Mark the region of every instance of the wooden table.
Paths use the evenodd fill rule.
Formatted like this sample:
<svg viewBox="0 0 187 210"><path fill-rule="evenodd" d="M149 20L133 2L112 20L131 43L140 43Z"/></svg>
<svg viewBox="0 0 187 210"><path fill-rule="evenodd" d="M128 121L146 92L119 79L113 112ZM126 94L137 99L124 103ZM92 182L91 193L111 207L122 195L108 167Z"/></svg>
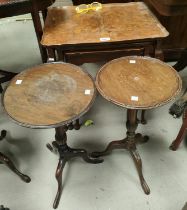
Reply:
<svg viewBox="0 0 187 210"><path fill-rule="evenodd" d="M101 152L96 152L92 153L92 157L99 157L108 154L114 149L125 149L129 150L137 168L141 184L143 189L146 194L150 194L150 190L144 179L142 171L142 164L141 159L136 148L136 143L141 142L147 142L148 138L147 136L144 137L140 134L135 133L138 125L137 116L138 109L152 109L163 105L174 99L181 90L182 82L177 72L170 66L156 59L148 57L130 56L116 59L104 65L97 74L96 81L96 86L101 95L107 100L122 107L127 108L127 137L121 140L110 142L105 150Z"/></svg>
<svg viewBox="0 0 187 210"><path fill-rule="evenodd" d="M81 64L85 62L94 62L104 60L111 60L111 59L127 55L142 55L161 56L158 44L161 39L169 35L165 28L164 28L150 11L145 4L141 2L131 3L122 4L124 3L112 4L104 4L102 9L97 11L92 11L82 14L77 14L74 6L57 7L50 8L48 11L48 15L45 23L43 35L41 42L41 44L49 50L53 50L53 54L48 55L56 60L63 60L67 62L71 62L77 64Z"/></svg>
<svg viewBox="0 0 187 210"><path fill-rule="evenodd" d="M7 113L14 121L20 125L31 128L55 128L55 140L52 144L52 147L49 143L47 146L51 151L57 150L60 158L56 172L56 177L58 184L58 190L53 207L57 209L62 191L62 174L64 166L69 159L80 156L87 162L92 163L100 163L102 160L90 157L86 150L82 149L76 149L70 148L67 144L67 139L66 132L68 129L72 129L72 122L74 121L88 111L94 101L96 92L93 80L89 75L80 68L72 64L58 63L53 63L51 64L44 64L24 71L16 76L10 83L3 96L3 104ZM79 124L75 124L73 128L79 129Z"/></svg>

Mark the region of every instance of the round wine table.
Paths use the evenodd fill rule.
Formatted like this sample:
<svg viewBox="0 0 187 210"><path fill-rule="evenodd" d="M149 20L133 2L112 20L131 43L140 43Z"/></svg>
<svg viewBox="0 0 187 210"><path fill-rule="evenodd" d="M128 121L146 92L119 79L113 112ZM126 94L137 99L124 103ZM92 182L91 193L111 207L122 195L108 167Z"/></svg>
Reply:
<svg viewBox="0 0 187 210"><path fill-rule="evenodd" d="M51 63L49 64L43 64L24 71L13 78L3 95L3 104L6 111L13 120L20 125L31 128L55 128L55 141L47 145L48 149L52 151L58 151L60 157L56 172L56 177L58 184L58 191L54 202L53 207L57 208L59 203L62 191L62 174L64 166L69 159L80 156L87 162L92 163L99 163L103 161L99 159L91 157L85 149L76 149L70 148L67 144L67 137L66 133L68 129L79 129L80 127L78 120L82 115L88 111L94 101L96 92L93 80L89 75L80 68L74 65L65 63Z"/></svg>
<svg viewBox="0 0 187 210"><path fill-rule="evenodd" d="M176 97L181 90L182 82L177 72L170 66L156 59L148 57L130 56L113 60L102 67L98 73L96 79L96 86L101 95L107 100L120 106L127 108L127 120L126 124L127 130L127 137L121 140L110 142L106 149L101 152L93 152L92 157L99 157L108 154L114 149L128 149L135 163L139 176L142 188L146 194L150 194L150 190L144 179L142 171L142 162L136 147L136 143L141 142L139 143L147 142L148 138L147 136L143 136L135 133L138 125L137 114L137 110L144 110L158 107L167 103Z"/></svg>

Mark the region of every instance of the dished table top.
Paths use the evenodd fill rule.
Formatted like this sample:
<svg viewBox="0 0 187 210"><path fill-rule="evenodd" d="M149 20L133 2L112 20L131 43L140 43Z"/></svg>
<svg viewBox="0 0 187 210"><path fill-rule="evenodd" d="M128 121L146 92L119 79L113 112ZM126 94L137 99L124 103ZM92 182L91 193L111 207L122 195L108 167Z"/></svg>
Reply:
<svg viewBox="0 0 187 210"><path fill-rule="evenodd" d="M88 110L94 101L95 95L95 87L92 78L80 68L72 64L58 63L53 63L51 64L43 64L24 71L16 76L11 81L4 94L3 99L4 108L10 117L19 124L28 127L34 128L57 127L68 123L78 118Z"/></svg>
<svg viewBox="0 0 187 210"><path fill-rule="evenodd" d="M54 46L65 45L78 44L112 42L152 39L162 38L168 36L168 32L166 30L143 2L134 2L130 3L126 3L104 4L102 9L97 11L90 11L86 13L82 14L76 13L75 6L54 7L49 9L47 18L45 24L43 36L41 42L42 45L47 46Z"/></svg>
<svg viewBox="0 0 187 210"><path fill-rule="evenodd" d="M163 105L167 103L173 99L181 92L182 82L180 77L174 68L157 59L152 58L148 57L134 56L129 56L116 59L106 64L101 68L97 74L96 81L96 86L98 90L104 98L120 106L132 109L148 109L156 107Z"/></svg>

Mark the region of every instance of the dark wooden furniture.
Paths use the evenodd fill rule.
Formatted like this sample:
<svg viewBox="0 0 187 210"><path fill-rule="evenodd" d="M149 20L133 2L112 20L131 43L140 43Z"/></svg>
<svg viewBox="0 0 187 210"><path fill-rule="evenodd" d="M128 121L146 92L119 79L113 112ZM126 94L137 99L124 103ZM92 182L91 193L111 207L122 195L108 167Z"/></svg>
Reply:
<svg viewBox="0 0 187 210"><path fill-rule="evenodd" d="M50 6L55 0L42 0L38 1L34 0L0 0L0 18L4 18L29 13L31 13L37 38L41 55L43 63L47 61L47 54L46 49L41 46L40 41L43 33L41 19L40 21L39 11L42 11L43 19L45 20L47 14L47 10L46 8ZM12 72L8 72L1 69L0 70L0 76L1 74L0 81L0 92L1 94L3 90L1 84L8 81L16 75L16 74Z"/></svg>
<svg viewBox="0 0 187 210"><path fill-rule="evenodd" d="M0 164L4 164L12 171L20 177L24 182L29 183L31 181L30 177L27 177L29 176L23 174L19 171L18 170L15 166L14 164L7 156L0 152ZM5 138L6 134L6 132L7 131L3 130L2 129L0 137L0 141L1 141Z"/></svg>
<svg viewBox="0 0 187 210"><path fill-rule="evenodd" d="M164 55L164 58L166 61L177 60L181 58L181 54L187 47L187 32L186 28L187 22L187 4L186 0L141 0L144 1L155 14L159 20L163 25L168 30L170 34L167 38L163 40L160 46L160 47L163 51ZM98 2L105 3L124 3L137 1L139 0L130 0L132 1L124 0L101 0ZM91 0L73 0L74 5L83 4L88 4L92 2ZM179 65L182 62L180 61L175 68L178 69ZM179 69L183 69L182 65Z"/></svg>
<svg viewBox="0 0 187 210"><path fill-rule="evenodd" d="M184 69L187 65L187 48L182 51L184 52L182 52L180 57L178 61L174 66L174 68L178 71L180 71Z"/></svg>
<svg viewBox="0 0 187 210"><path fill-rule="evenodd" d="M42 26L39 15L39 11L42 11L44 21L47 14L47 7L48 7L56 0L42 0L38 1L34 0L0 0L0 18L4 18L13 16L27 14L27 13L31 13L37 38L38 41L41 54L41 55L43 62L46 62L47 60L47 54L45 49L41 46L40 42L42 35L43 31L42 30Z"/></svg>
<svg viewBox="0 0 187 210"><path fill-rule="evenodd" d="M144 0L144 1L152 10L153 11L160 21L166 28L169 31L170 35L162 42L161 47L163 50L165 59L168 60L176 60L180 59L179 63L174 67L178 70L178 71L184 68L187 63L186 61L187 59L187 55L186 51L183 50L187 48L187 31L186 27L187 23L187 1L185 0ZM185 59L181 58L181 52L183 53L182 57L186 56L185 57L186 59Z"/></svg>
<svg viewBox="0 0 187 210"><path fill-rule="evenodd" d="M183 116L183 120L182 125L176 138L172 143L170 146L170 149L174 151L176 151L178 148L180 144L184 138L187 130L187 107L184 111Z"/></svg>
<svg viewBox="0 0 187 210"><path fill-rule="evenodd" d="M125 3L132 2L132 0L99 0L96 2L99 2L103 4L108 3ZM94 1L88 0L72 0L73 4L73 5L88 4L92 3Z"/></svg>
<svg viewBox="0 0 187 210"><path fill-rule="evenodd" d="M161 57L161 52L159 51L158 42L164 37L168 36L168 33L162 25L157 20L149 10L144 3L140 2L139 3L115 4L104 4L102 9L96 12L94 10L84 14L77 14L74 6L51 8L48 11L48 15L45 24L44 31L41 43L44 46L48 49L53 50L54 54L50 56L57 60L61 60L79 65L88 62L94 62L106 60L110 60L114 58L129 55L150 55L155 57Z"/></svg>
<svg viewBox="0 0 187 210"><path fill-rule="evenodd" d="M139 176L140 181L143 189L146 194L150 194L150 190L144 179L142 171L142 162L140 157L136 148L136 143L142 143L148 140L147 136L144 137L140 134L135 133L138 125L137 118L138 109L143 110L155 108L163 105L175 98L180 91L182 83L180 78L177 73L173 68L159 60L148 57L130 56L116 59L104 65L97 74L96 79L96 86L101 95L107 100L122 107L127 108L127 120L126 124L127 130L127 137L121 140L110 142L104 151L100 152L93 152L92 157L98 157L109 154L114 149L127 149L130 153L135 163Z"/></svg>
<svg viewBox="0 0 187 210"><path fill-rule="evenodd" d="M11 210L9 208L5 208L2 204L0 207L0 210Z"/></svg>
<svg viewBox="0 0 187 210"><path fill-rule="evenodd" d="M184 138L186 133L187 127L187 89L186 89L183 94L178 100L173 103L169 110L169 113L175 118L179 118L183 113L183 118L182 125L176 138L172 143L170 146L170 149L174 151L176 151L178 148L180 144Z"/></svg>
<svg viewBox="0 0 187 210"><path fill-rule="evenodd" d="M42 11L43 19L45 20L47 13L47 12L46 8L52 4L55 0L42 0L38 1L34 0L0 0L0 18L4 18L29 13L31 13L36 33L37 38L39 45L41 55L43 62L47 62L47 53L45 49L41 46L40 42L42 35L43 31L42 30L42 25L40 20L39 11ZM0 163L4 163L24 181L26 182L30 182L30 178L27 176L18 171L11 160L6 156L4 154L0 153ZM4 71L5 70L0 70L0 93L2 93L3 92L2 83L6 82L13 78L16 74L16 73ZM1 138L5 137L6 133L5 132L7 131L3 131Z"/></svg>
<svg viewBox="0 0 187 210"><path fill-rule="evenodd" d="M94 101L95 95L96 93L94 83L90 76L80 68L71 64L61 63L53 63L51 64L44 64L27 70L14 77L11 81L4 95L3 100L4 107L9 116L17 123L23 126L33 128L55 128L55 140L52 144L52 147L49 143L47 146L51 151L57 150L59 154L59 161L56 173L56 177L58 184L58 190L53 207L57 209L62 191L62 174L64 166L68 160L74 157L82 157L86 162L93 163L100 163L102 160L90 157L86 150L82 149L76 149L70 148L67 144L67 138L66 133L68 129L78 129L81 127L76 120L81 116L88 111ZM75 124L71 123L75 120Z"/></svg>
<svg viewBox="0 0 187 210"><path fill-rule="evenodd" d="M3 91L3 89L2 84L12 79L16 74L17 73L12 72L8 72L0 69L0 93L4 92Z"/></svg>

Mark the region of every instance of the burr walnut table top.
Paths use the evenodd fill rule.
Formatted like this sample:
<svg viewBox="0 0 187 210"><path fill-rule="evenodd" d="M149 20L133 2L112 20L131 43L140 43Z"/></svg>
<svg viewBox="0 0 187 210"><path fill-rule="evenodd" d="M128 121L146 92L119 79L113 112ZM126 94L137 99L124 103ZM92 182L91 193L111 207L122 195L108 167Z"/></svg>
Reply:
<svg viewBox="0 0 187 210"><path fill-rule="evenodd" d="M41 44L45 46L51 46L92 43L111 42L135 40L155 39L162 38L168 36L168 32L166 30L159 22L143 2L135 2L131 3L126 3L104 4L102 9L97 11L90 11L86 13L82 14L77 14L74 6L54 7L49 9L47 18L45 24L43 36Z"/></svg>
<svg viewBox="0 0 187 210"><path fill-rule="evenodd" d="M123 107L134 109L148 109L160 106L165 104L176 97L179 92L180 92L182 84L181 79L176 71L170 66L159 60L152 58L148 57L132 56L128 56L113 60L102 67L98 73L96 79L96 87L103 97L112 102Z"/></svg>
<svg viewBox="0 0 187 210"><path fill-rule="evenodd" d="M53 63L51 64L43 64L24 71L13 78L6 90L3 97L3 104L5 109L9 116L19 124L28 127L36 128L55 127L66 124L78 118L88 110L93 102L95 97L95 87L92 78L80 68L72 64L58 63Z"/></svg>

